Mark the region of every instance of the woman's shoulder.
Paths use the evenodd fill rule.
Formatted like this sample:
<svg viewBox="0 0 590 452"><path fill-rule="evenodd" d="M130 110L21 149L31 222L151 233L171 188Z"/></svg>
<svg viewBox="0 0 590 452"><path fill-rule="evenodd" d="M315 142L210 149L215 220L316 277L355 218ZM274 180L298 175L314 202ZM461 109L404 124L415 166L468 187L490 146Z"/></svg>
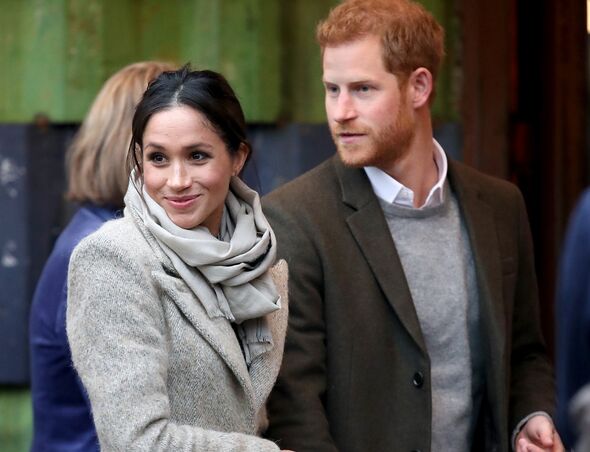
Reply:
<svg viewBox="0 0 590 452"><path fill-rule="evenodd" d="M288 293L288 265L285 259L279 259L270 270L270 274L274 282L277 289L281 294Z"/></svg>
<svg viewBox="0 0 590 452"><path fill-rule="evenodd" d="M150 247L146 240L131 218L127 217L123 217L105 222L100 228L83 239L75 248L72 258L81 253L94 255L109 254L132 256L136 256L145 253L149 253Z"/></svg>

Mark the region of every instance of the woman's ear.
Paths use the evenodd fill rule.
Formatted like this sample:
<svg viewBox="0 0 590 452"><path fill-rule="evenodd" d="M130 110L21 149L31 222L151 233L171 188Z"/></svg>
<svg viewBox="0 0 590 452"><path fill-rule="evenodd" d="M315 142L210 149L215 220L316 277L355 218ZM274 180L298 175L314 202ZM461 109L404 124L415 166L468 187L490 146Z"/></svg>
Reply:
<svg viewBox="0 0 590 452"><path fill-rule="evenodd" d="M240 174L247 159L250 153L250 148L246 143L242 142L233 157L233 170L232 175L237 176Z"/></svg>
<svg viewBox="0 0 590 452"><path fill-rule="evenodd" d="M135 165L132 165L132 168L136 167L139 174L137 175L143 175L143 154L141 149L138 143L135 143L134 148L135 161Z"/></svg>
<svg viewBox="0 0 590 452"><path fill-rule="evenodd" d="M429 103L433 90L433 78L431 73L428 69L421 67L412 72L409 78L408 83L411 90L411 101L414 108L419 108Z"/></svg>

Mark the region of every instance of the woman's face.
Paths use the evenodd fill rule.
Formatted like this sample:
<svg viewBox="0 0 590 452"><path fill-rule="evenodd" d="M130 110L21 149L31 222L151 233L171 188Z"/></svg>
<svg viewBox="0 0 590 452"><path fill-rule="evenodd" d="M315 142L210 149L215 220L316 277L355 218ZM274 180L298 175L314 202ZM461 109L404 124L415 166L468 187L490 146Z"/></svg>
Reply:
<svg viewBox="0 0 590 452"><path fill-rule="evenodd" d="M144 131L142 157L144 186L149 196L164 209L171 221L181 228L190 229L205 225L213 235L218 235L225 200L229 187L231 176L239 173L246 159L248 151L246 146L242 145L237 153L231 155L223 140L211 127L203 114L187 106L178 106L155 113L149 120Z"/></svg>

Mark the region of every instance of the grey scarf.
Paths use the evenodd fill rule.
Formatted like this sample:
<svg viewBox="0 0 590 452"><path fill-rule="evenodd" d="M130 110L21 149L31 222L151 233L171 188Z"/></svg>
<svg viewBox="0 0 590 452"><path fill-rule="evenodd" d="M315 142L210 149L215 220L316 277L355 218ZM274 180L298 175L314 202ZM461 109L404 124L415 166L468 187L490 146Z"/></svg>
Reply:
<svg viewBox="0 0 590 452"><path fill-rule="evenodd" d="M259 355L273 348L272 336L264 316L280 308L280 298L268 271L275 261L276 253L276 241L274 233L263 214L258 194L236 177L232 177L223 213L219 239L213 236L206 227L200 226L190 230L178 227L169 219L165 211L147 193L133 173L125 197L126 210L131 209L153 235L180 275L202 304L211 318L224 317L237 325L237 331L248 366Z"/></svg>

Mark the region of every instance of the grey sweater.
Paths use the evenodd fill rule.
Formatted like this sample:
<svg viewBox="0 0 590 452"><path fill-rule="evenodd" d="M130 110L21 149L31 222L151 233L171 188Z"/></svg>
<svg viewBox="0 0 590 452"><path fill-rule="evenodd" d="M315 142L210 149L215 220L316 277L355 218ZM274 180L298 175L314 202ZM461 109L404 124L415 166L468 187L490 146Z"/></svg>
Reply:
<svg viewBox="0 0 590 452"><path fill-rule="evenodd" d="M455 197L451 194L447 184L445 188L445 203L435 207L419 209L407 208L380 201L399 255L410 290L422 331L430 360L432 400L432 451L469 451L473 435L482 386L481 342L478 335L478 295L474 262L468 237Z"/></svg>

